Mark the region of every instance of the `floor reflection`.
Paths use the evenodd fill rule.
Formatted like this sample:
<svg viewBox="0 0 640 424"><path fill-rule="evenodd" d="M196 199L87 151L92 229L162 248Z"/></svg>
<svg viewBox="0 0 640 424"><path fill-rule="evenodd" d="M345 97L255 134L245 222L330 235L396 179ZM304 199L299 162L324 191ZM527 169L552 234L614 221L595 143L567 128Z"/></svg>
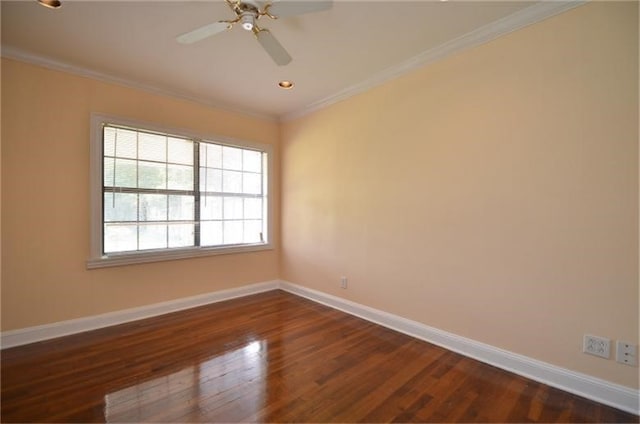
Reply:
<svg viewBox="0 0 640 424"><path fill-rule="evenodd" d="M252 341L243 347L221 354L173 373L142 382L107 394L104 399L104 414L106 422L154 421L154 418L167 421L167 411L171 411L169 419L178 421L199 420L213 421L216 415L224 415L229 421L230 415L237 415L237 421L255 413L264 407L268 354L266 341Z"/></svg>
<svg viewBox="0 0 640 424"><path fill-rule="evenodd" d="M139 322L9 349L2 351L1 422L284 422L639 422L637 417L524 378L284 292L273 291Z"/></svg>

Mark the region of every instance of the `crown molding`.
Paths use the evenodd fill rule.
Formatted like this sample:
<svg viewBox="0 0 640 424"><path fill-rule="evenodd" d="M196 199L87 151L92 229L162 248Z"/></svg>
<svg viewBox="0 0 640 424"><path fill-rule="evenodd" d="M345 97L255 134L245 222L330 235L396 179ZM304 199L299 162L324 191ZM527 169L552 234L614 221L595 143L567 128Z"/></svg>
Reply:
<svg viewBox="0 0 640 424"><path fill-rule="evenodd" d="M479 28L459 37L427 50L397 65L388 68L367 79L317 101L311 103L299 110L278 116L232 106L203 97L196 96L123 77L113 75L71 64L10 46L2 46L0 53L2 57L21 61L54 70L73 74L144 91L154 94L185 100L226 111L275 122L289 121L306 115L366 91L457 52L489 42L499 37L587 3L589 0L543 1Z"/></svg>
<svg viewBox="0 0 640 424"><path fill-rule="evenodd" d="M427 50L399 64L386 69L365 80L327 97L312 103L300 110L282 115L280 121L287 121L295 119L319 110L366 91L457 52L489 42L499 37L587 3L587 0L571 0L567 1L543 1L488 24L459 37Z"/></svg>
<svg viewBox="0 0 640 424"><path fill-rule="evenodd" d="M11 46L2 45L0 55L4 58L12 59L57 71L60 71L105 82L119 85L147 92L153 94L183 100L189 101L228 112L240 114L273 122L278 122L278 117L274 115L260 113L252 110L232 106L203 97L190 95L176 90L168 89L127 78L121 77L87 68L71 64L44 56L36 54Z"/></svg>

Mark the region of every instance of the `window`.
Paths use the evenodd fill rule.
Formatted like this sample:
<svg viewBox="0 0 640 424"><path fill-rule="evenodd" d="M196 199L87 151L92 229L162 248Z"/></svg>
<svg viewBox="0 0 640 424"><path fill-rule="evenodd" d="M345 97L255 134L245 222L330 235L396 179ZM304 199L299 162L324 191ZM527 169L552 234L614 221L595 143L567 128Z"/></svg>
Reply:
<svg viewBox="0 0 640 424"><path fill-rule="evenodd" d="M270 150L265 146L211 137L197 136L101 116L93 116L92 121L92 256L88 263L89 268L270 248L269 237L270 219L268 193Z"/></svg>

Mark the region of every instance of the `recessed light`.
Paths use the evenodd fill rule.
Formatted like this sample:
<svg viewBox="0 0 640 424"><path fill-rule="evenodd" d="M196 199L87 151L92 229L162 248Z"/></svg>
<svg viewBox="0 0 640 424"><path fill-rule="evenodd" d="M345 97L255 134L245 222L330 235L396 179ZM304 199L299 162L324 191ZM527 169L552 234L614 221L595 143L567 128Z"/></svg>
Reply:
<svg viewBox="0 0 640 424"><path fill-rule="evenodd" d="M57 0L37 0L39 4L48 8L53 9L57 9L61 7L61 1Z"/></svg>
<svg viewBox="0 0 640 424"><path fill-rule="evenodd" d="M280 88L288 90L293 88L294 84L293 82L287 80L283 80L278 83L278 85Z"/></svg>

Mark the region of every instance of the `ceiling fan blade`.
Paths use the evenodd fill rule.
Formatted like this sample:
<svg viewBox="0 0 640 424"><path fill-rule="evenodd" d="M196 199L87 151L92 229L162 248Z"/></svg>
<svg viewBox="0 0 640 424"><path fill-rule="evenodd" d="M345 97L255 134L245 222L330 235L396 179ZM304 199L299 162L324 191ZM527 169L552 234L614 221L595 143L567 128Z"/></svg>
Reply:
<svg viewBox="0 0 640 424"><path fill-rule="evenodd" d="M201 27L189 32L179 35L176 39L179 43L184 44L191 44L224 31L232 26L230 23L225 21L219 21Z"/></svg>
<svg viewBox="0 0 640 424"><path fill-rule="evenodd" d="M266 29L261 29L255 32L255 34L258 41L264 49L278 66L284 66L291 62L292 58L284 48L272 34Z"/></svg>
<svg viewBox="0 0 640 424"><path fill-rule="evenodd" d="M268 12L275 17L282 18L327 10L331 8L333 4L333 0L274 0L268 7Z"/></svg>

